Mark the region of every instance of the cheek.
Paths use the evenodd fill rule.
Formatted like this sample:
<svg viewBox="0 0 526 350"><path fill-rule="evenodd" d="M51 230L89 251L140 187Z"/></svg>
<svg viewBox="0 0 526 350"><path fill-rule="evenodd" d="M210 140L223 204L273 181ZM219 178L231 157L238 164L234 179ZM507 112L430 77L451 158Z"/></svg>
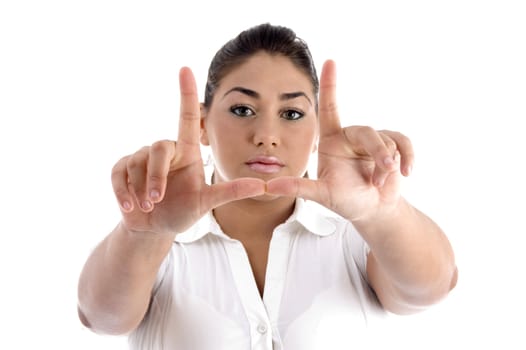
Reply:
<svg viewBox="0 0 526 350"><path fill-rule="evenodd" d="M318 132L316 127L312 127L312 128L305 129L298 133L299 136L301 141L298 143L301 144L301 149L306 151L305 152L311 154L315 148L317 139Z"/></svg>
<svg viewBox="0 0 526 350"><path fill-rule="evenodd" d="M231 123L226 123L223 117L219 115L215 115L208 121L207 128L209 139L211 144L216 146L223 143L228 138L224 135L229 135L233 132L232 129Z"/></svg>
<svg viewBox="0 0 526 350"><path fill-rule="evenodd" d="M291 144L289 148L294 154L294 158L297 163L306 163L309 159L316 148L317 133L311 129L306 130L296 130L291 134L296 136L291 141L295 144Z"/></svg>
<svg viewBox="0 0 526 350"><path fill-rule="evenodd" d="M209 132L209 139L212 150L216 157L230 157L237 150L239 150L240 145L244 136L241 129L232 123L222 122L221 120L217 120L213 125L210 125Z"/></svg>

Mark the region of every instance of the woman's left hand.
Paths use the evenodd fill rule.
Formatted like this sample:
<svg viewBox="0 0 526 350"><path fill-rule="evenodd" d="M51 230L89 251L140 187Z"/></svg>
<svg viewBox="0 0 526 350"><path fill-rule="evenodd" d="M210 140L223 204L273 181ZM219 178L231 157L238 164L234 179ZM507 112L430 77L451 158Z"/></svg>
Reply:
<svg viewBox="0 0 526 350"><path fill-rule="evenodd" d="M271 180L267 183L267 190L269 194L300 197L317 202L345 218L352 221L372 218L378 215L387 215L398 204L401 197L400 188L401 176L409 176L414 160L413 149L410 140L399 132L389 131L377 131L370 127L362 126L341 127L336 104L336 76L335 63L330 60L324 63L320 80L319 114L320 132L318 151L318 173L317 180L293 177L282 177Z"/></svg>

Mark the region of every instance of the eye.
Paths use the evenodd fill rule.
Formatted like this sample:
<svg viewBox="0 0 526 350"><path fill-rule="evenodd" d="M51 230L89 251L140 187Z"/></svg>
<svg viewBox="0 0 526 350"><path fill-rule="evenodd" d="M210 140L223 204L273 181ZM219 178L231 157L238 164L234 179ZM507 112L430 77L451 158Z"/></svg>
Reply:
<svg viewBox="0 0 526 350"><path fill-rule="evenodd" d="M282 113L281 117L288 120L298 120L304 117L304 113L294 110L287 110Z"/></svg>
<svg viewBox="0 0 526 350"><path fill-rule="evenodd" d="M238 105L240 106L234 106L230 108L230 112L239 117L249 117L255 115L254 111L248 107L243 105Z"/></svg>

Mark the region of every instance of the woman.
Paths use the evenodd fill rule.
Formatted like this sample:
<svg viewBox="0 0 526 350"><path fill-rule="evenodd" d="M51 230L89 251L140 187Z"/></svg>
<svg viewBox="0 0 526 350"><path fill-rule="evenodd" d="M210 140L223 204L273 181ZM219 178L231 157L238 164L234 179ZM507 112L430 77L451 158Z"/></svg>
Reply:
<svg viewBox="0 0 526 350"><path fill-rule="evenodd" d="M180 70L181 108L178 141L159 141L119 160L112 171L113 188L122 212L122 220L89 256L79 280L79 316L83 323L95 331L108 334L129 334L132 349L306 349L326 347L328 343L353 344L357 331L372 317L386 311L401 314L416 312L443 299L455 285L457 273L452 249L444 233L432 220L409 204L400 193L400 177L410 175L414 155L410 141L400 133L359 126L341 128L336 105L335 62L326 61L319 80L307 45L288 28L264 24L246 30L222 47L211 62L203 105L199 105L194 78L188 67ZM207 184L199 144L210 146L215 164L211 184ZM316 180L306 177L309 157L318 151L318 172Z"/></svg>

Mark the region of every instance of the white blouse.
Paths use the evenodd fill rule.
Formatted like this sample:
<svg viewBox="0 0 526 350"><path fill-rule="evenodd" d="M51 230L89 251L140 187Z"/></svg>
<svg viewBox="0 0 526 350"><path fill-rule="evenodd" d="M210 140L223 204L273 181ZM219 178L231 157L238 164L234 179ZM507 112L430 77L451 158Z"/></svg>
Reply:
<svg viewBox="0 0 526 350"><path fill-rule="evenodd" d="M294 212L288 220L274 230L270 245L263 298L260 297L246 252L242 244L224 234L211 213L207 215L186 232L177 235L173 247L160 268L149 309L142 323L129 337L130 349L145 350L221 350L272 350L346 349L367 342L367 325L374 317L386 315L367 281L366 266L368 247L351 223L321 210L316 204L298 198Z"/></svg>

